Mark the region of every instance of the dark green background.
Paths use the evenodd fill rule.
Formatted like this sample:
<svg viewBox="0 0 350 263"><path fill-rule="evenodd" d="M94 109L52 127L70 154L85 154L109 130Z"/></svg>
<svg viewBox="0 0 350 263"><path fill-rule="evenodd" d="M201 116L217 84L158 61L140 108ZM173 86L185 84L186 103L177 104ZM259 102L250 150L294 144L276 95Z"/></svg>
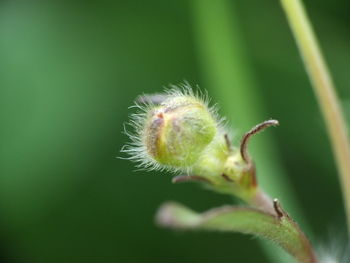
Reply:
<svg viewBox="0 0 350 263"><path fill-rule="evenodd" d="M203 210L232 201L229 197L218 195L191 184L172 185L170 175L156 172L134 172L134 163L116 158L122 146L128 139L122 132L134 98L141 93L160 92L165 85L179 83L185 79L208 90L214 101L220 103L213 86L209 86L201 69L193 17L191 1L182 0L162 1L0 1L0 239L1 259L5 262L42 263L53 262L268 262L256 240L239 234L205 233L176 233L155 227L153 217L157 207L166 200L177 200L197 210ZM318 244L345 237L345 222L338 179L327 136L319 110L285 18L277 0L231 0L236 12L250 64L260 88L259 95L266 109L265 118L275 117L283 124L272 132L282 164L287 171L297 198ZM350 55L349 0L307 0L306 4L318 34L346 112L350 115L350 87L349 67ZM241 98L232 95L232 103ZM230 124L238 130L233 120Z"/></svg>

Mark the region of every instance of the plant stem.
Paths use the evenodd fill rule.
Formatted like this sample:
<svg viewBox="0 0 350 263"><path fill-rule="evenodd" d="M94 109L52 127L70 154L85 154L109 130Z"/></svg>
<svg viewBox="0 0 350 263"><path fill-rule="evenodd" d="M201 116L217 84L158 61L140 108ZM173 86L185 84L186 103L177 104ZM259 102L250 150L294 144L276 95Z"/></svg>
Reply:
<svg viewBox="0 0 350 263"><path fill-rule="evenodd" d="M347 132L345 120L342 112L331 77L319 47L314 33L302 3L300 0L280 0L285 11L302 56L310 79L320 106L328 131L339 172L347 217L348 229L350 226L350 142Z"/></svg>
<svg viewBox="0 0 350 263"><path fill-rule="evenodd" d="M254 207L261 209L261 210L277 217L280 219L284 217L287 217L293 225L295 230L297 230L298 234L300 238L297 245L302 246L304 249L292 255L301 263L317 263L318 261L316 255L310 242L306 236L302 231L298 225L282 208L278 200L276 199L273 200L269 195L265 193L262 189L258 188L253 198L246 201Z"/></svg>
<svg viewBox="0 0 350 263"><path fill-rule="evenodd" d="M233 3L227 0L197 0L191 1L192 5L195 38L198 55L206 86L211 88L212 92L226 114L234 127L240 127L241 131L245 131L266 118L259 96L260 89L256 86L246 55L238 21ZM278 155L274 148L273 141L267 132L254 141L251 151L257 166L258 180L263 189L272 196L281 199L286 208L306 230L305 221L294 197L293 191L287 177L278 160ZM273 246L262 243L272 262L293 262L284 252L280 252Z"/></svg>

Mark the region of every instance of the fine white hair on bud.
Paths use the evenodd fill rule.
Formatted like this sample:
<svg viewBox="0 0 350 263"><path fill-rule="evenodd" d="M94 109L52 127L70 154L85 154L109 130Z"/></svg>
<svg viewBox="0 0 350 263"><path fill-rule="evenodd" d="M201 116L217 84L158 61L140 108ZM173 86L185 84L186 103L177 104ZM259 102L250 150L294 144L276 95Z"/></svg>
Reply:
<svg viewBox="0 0 350 263"><path fill-rule="evenodd" d="M157 101L157 104L152 101L152 97L145 99L140 103L136 102L134 106L138 111L131 115L131 119L127 126L131 126L134 132L125 131L131 141L129 144L123 147L122 151L129 155L129 159L138 162L137 167L151 170L158 169L186 172L193 166L217 134L221 123L217 116L215 107L209 107L209 100L206 94L199 91L195 92L188 83L178 86L172 86L168 89L166 89L164 94L156 94L155 101L162 97L162 101Z"/></svg>

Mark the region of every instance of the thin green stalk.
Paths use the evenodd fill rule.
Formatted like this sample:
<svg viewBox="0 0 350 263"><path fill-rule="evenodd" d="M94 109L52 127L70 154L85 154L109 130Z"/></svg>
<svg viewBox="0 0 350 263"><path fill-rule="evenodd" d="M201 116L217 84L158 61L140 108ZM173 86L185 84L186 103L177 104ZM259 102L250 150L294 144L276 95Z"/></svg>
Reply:
<svg viewBox="0 0 350 263"><path fill-rule="evenodd" d="M345 119L342 112L339 101L337 97L333 82L321 52L314 33L302 3L300 0L281 0L282 5L286 13L287 17L305 64L310 79L321 109L327 128L330 137L332 148L338 168L340 178L347 217L348 230L350 226L350 143L347 131Z"/></svg>
<svg viewBox="0 0 350 263"><path fill-rule="evenodd" d="M234 8L228 0L192 0L194 30L200 63L206 85L200 85L210 88L215 99L229 118L230 124L234 127L239 127L241 134L256 124L270 117L266 115L259 99L259 89L256 84L251 70L249 66ZM286 175L280 165L278 156L269 133L264 133L252 143L251 152L257 167L258 180L263 189L273 197L279 198L286 209L301 224L304 231L306 225L298 206ZM267 246L264 242L264 248L273 262L289 262L289 258L283 253L277 253L276 248Z"/></svg>

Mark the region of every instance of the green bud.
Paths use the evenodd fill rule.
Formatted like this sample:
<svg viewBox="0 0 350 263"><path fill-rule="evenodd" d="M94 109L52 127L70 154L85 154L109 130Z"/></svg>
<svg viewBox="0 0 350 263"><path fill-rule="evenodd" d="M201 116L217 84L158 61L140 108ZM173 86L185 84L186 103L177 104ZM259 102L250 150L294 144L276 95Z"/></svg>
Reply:
<svg viewBox="0 0 350 263"><path fill-rule="evenodd" d="M179 170L183 172L189 172L194 166L198 160L203 160L202 155L212 148L212 143L215 142L218 135L219 122L213 109L209 108L207 101L199 96L194 95L189 86L184 86L182 90L178 89L173 89L163 94L154 95L141 97L142 101L142 105L136 104L140 111L133 115L130 123L137 133L133 134L126 132L133 141L122 150L130 155L129 159L139 162L139 167L154 169L162 169Z"/></svg>
<svg viewBox="0 0 350 263"><path fill-rule="evenodd" d="M143 138L142 140L148 153L154 160L163 165L175 167L187 167L191 166L196 162L203 151L213 139L217 131L217 124L215 119L205 103L198 98L188 94L179 94L175 97L170 96L159 106L151 110L145 123L142 133Z"/></svg>

